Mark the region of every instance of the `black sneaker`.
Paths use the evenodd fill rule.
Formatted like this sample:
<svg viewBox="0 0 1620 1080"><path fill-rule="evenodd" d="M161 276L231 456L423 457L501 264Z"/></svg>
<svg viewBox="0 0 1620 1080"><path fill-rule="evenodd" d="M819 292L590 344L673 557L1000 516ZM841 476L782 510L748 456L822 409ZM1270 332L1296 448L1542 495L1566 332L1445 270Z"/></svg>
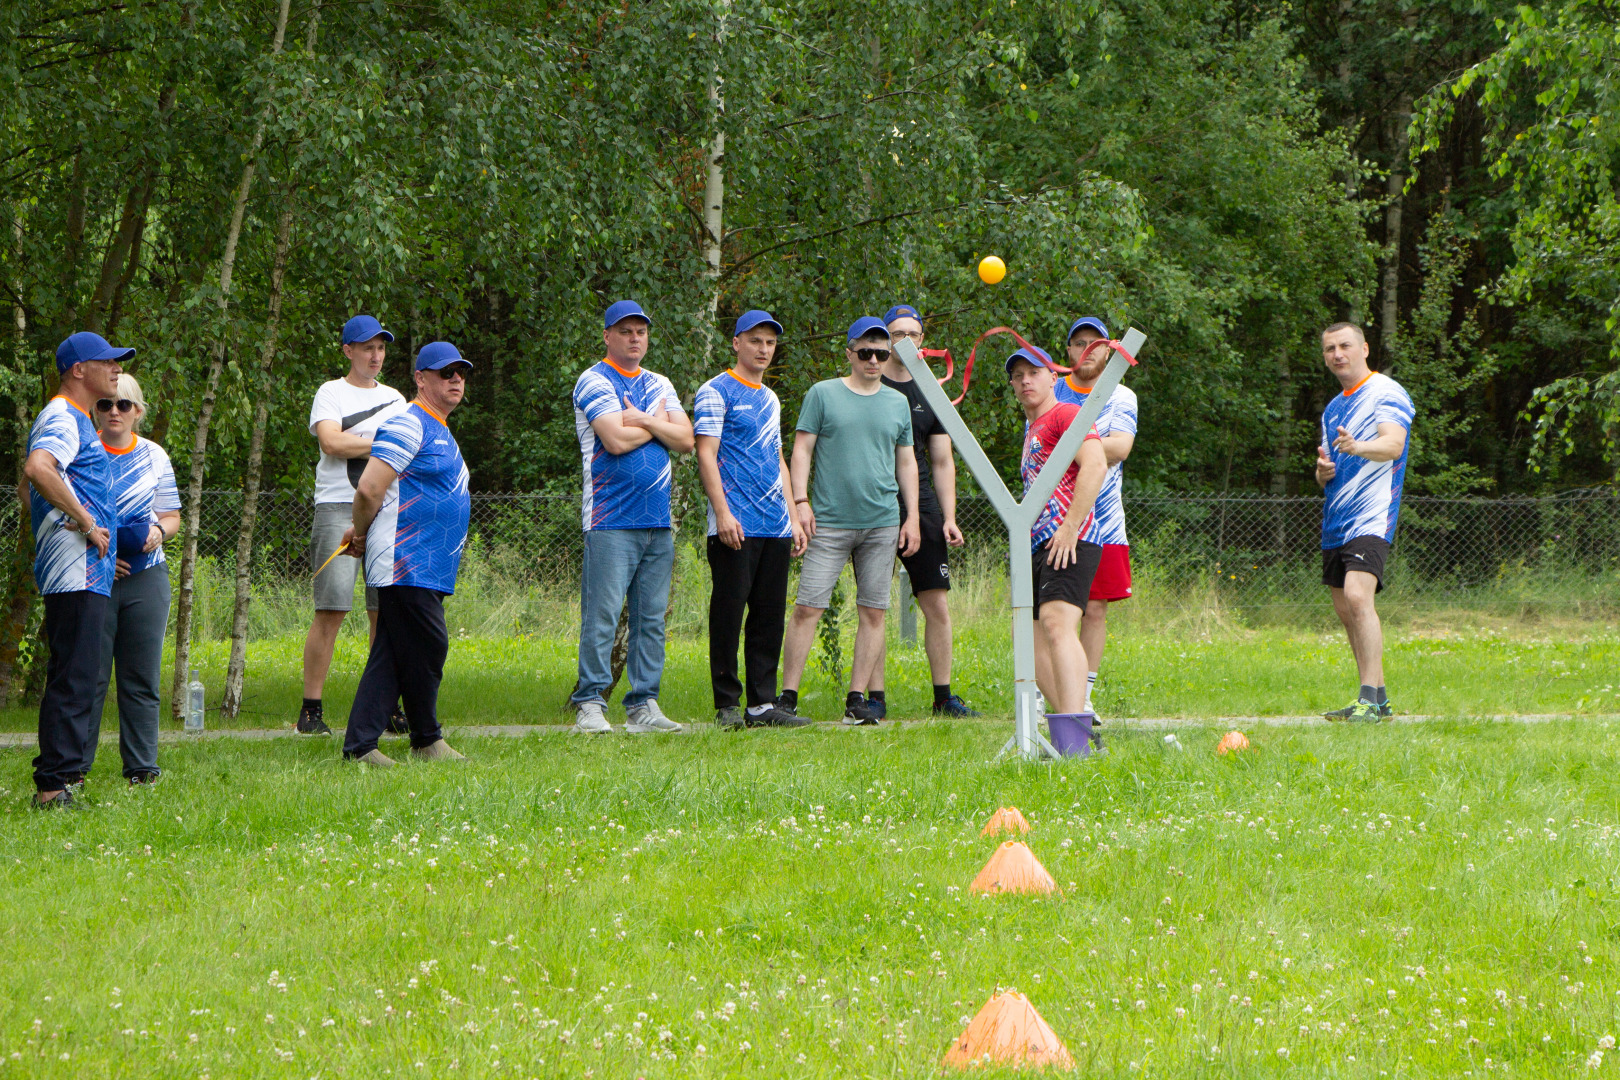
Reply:
<svg viewBox="0 0 1620 1080"><path fill-rule="evenodd" d="M866 698L865 701L867 706L873 713L876 719L880 721L886 719L886 699L882 700L877 700L870 698Z"/></svg>
<svg viewBox="0 0 1620 1080"><path fill-rule="evenodd" d="M953 694L943 701L936 701L933 706L933 715L938 716L963 718L978 717L982 715L979 711L967 706L960 696Z"/></svg>
<svg viewBox="0 0 1620 1080"><path fill-rule="evenodd" d="M161 772L157 770L143 770L131 774L128 778L128 784L132 787L136 786L151 785L157 783Z"/></svg>
<svg viewBox="0 0 1620 1080"><path fill-rule="evenodd" d="M737 706L729 706L716 711L716 724L722 730L730 731L741 730L746 726L743 711Z"/></svg>
<svg viewBox="0 0 1620 1080"><path fill-rule="evenodd" d="M747 723L749 727L763 727L796 728L810 725L814 722L810 718L798 716L793 709L787 709L774 704L771 708L760 714L747 714Z"/></svg>
<svg viewBox="0 0 1620 1080"><path fill-rule="evenodd" d="M879 724L880 715L875 708L881 703L873 702L863 697L856 699L851 699L846 705L846 710L842 721L845 726L875 726Z"/></svg>
<svg viewBox="0 0 1620 1080"><path fill-rule="evenodd" d="M322 709L301 708L295 727L297 734L315 736L332 734L330 727L324 723Z"/></svg>
<svg viewBox="0 0 1620 1080"><path fill-rule="evenodd" d="M402 705L396 704L388 719L385 730L388 734L407 735L411 732Z"/></svg>
<svg viewBox="0 0 1620 1080"><path fill-rule="evenodd" d="M30 799L30 804L33 809L42 811L74 808L76 804L70 789L64 788L49 799L41 801L37 795Z"/></svg>

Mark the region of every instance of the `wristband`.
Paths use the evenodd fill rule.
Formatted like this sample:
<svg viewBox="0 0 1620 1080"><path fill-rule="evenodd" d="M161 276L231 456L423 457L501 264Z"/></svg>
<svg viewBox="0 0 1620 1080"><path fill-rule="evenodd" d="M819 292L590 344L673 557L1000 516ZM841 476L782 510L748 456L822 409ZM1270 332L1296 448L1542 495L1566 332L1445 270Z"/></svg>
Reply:
<svg viewBox="0 0 1620 1080"><path fill-rule="evenodd" d="M809 498L800 498L794 500L795 505L802 504L811 502Z"/></svg>

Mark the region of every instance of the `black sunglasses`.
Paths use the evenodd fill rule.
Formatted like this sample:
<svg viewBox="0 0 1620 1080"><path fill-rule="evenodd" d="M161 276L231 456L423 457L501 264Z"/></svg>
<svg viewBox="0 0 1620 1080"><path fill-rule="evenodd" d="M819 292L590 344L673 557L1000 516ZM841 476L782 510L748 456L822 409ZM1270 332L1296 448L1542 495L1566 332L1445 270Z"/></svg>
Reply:
<svg viewBox="0 0 1620 1080"><path fill-rule="evenodd" d="M435 369L440 379L447 380L460 375L464 380L470 373L472 369L470 365L460 364L452 364L443 368Z"/></svg>
<svg viewBox="0 0 1620 1080"><path fill-rule="evenodd" d="M867 362L875 358L880 361L887 361L892 353L887 349L867 348L855 349L856 355L862 362Z"/></svg>
<svg viewBox="0 0 1620 1080"><path fill-rule="evenodd" d="M121 412L134 412L138 405L132 400L120 398L115 401L111 399L98 399L95 406L98 412L109 413L115 408Z"/></svg>

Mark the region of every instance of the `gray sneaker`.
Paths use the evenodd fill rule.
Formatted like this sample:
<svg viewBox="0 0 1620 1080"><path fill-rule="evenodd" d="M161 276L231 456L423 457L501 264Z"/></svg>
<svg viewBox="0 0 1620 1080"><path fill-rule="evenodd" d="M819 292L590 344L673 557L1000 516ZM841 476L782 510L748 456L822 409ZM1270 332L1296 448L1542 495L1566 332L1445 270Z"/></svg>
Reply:
<svg viewBox="0 0 1620 1080"><path fill-rule="evenodd" d="M458 761L465 760L465 756L451 748L443 738L425 747L411 749L411 757L421 760L437 760Z"/></svg>
<svg viewBox="0 0 1620 1080"><path fill-rule="evenodd" d="M597 735L611 733L612 728L605 716L603 704L597 701L589 701L578 704L577 720L572 730L576 733Z"/></svg>
<svg viewBox="0 0 1620 1080"><path fill-rule="evenodd" d="M638 734L645 733L680 732L685 730L682 725L671 720L663 714L654 698L627 709L626 732Z"/></svg>
<svg viewBox="0 0 1620 1080"><path fill-rule="evenodd" d="M396 764L393 760L376 748L363 755L359 756L356 760L371 767L381 769L391 768Z"/></svg>
<svg viewBox="0 0 1620 1080"><path fill-rule="evenodd" d="M740 730L746 725L741 709L737 706L731 706L717 710L716 717L716 725L722 730Z"/></svg>

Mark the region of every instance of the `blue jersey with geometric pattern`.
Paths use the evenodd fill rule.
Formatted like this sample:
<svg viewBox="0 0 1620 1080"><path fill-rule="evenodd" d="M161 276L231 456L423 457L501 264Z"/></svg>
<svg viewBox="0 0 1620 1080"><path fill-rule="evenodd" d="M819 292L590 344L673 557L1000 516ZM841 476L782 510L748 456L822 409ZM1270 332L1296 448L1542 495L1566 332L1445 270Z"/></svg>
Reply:
<svg viewBox="0 0 1620 1080"><path fill-rule="evenodd" d="M170 459L162 447L149 440L134 436L130 446L121 450L106 448L110 458L111 482L119 523L114 539L118 557L127 563L131 577L151 567L166 564L166 556L161 545L149 553L142 551L153 524L157 524L159 515L181 509L175 476Z"/></svg>
<svg viewBox="0 0 1620 1080"><path fill-rule="evenodd" d="M694 403L694 434L719 438L717 461L726 506L741 526L745 537L783 538L792 536L781 475L780 401L771 389L748 381L729 370L701 385ZM717 535L716 515L712 504L708 511L708 535Z"/></svg>
<svg viewBox="0 0 1620 1080"><path fill-rule="evenodd" d="M591 422L608 414L624 411L626 399L638 410L658 416L671 411L684 413L672 383L663 376L643 368L629 375L605 358L579 375L573 394L577 435L582 455L583 475L582 521L584 530L671 528L672 467L667 449L655 438L623 454L611 454L597 437Z"/></svg>
<svg viewBox="0 0 1620 1080"><path fill-rule="evenodd" d="M115 538L119 522L112 494L110 460L87 413L63 396L53 397L37 417L29 436L28 453L44 448L56 460L59 474L98 527L106 528ZM112 542L103 558L85 534L67 528L69 518L30 486L30 510L36 550L34 577L41 595L86 591L104 596L110 595L116 556Z"/></svg>
<svg viewBox="0 0 1620 1080"><path fill-rule="evenodd" d="M1094 522L1080 540L1101 545L1128 545L1122 497L1123 461L1109 466L1095 505ZM1121 384L1116 387L1094 425L1101 436L1121 433L1136 434L1138 423L1138 399L1133 391ZM1067 376L1056 383L1055 395L1059 401L1085 406L1090 389L1073 386L1072 376Z"/></svg>
<svg viewBox="0 0 1620 1080"><path fill-rule="evenodd" d="M1358 386L1333 396L1322 417L1321 444L1337 467L1334 478L1326 485L1321 541L1322 550L1337 548L1358 537L1375 536L1392 543L1395 532L1410 443L1409 433L1414 417L1414 404L1399 383L1385 375L1373 373ZM1357 441L1375 440L1379 423L1396 423L1408 432L1408 438L1397 460L1376 462L1333 448L1341 426Z"/></svg>
<svg viewBox="0 0 1620 1080"><path fill-rule="evenodd" d="M469 474L458 445L442 419L417 400L404 411L383 422L372 437L371 456L392 468L398 475L385 494L383 504L369 528L365 544L365 571L367 584L375 588L402 584L453 594L470 521Z"/></svg>

